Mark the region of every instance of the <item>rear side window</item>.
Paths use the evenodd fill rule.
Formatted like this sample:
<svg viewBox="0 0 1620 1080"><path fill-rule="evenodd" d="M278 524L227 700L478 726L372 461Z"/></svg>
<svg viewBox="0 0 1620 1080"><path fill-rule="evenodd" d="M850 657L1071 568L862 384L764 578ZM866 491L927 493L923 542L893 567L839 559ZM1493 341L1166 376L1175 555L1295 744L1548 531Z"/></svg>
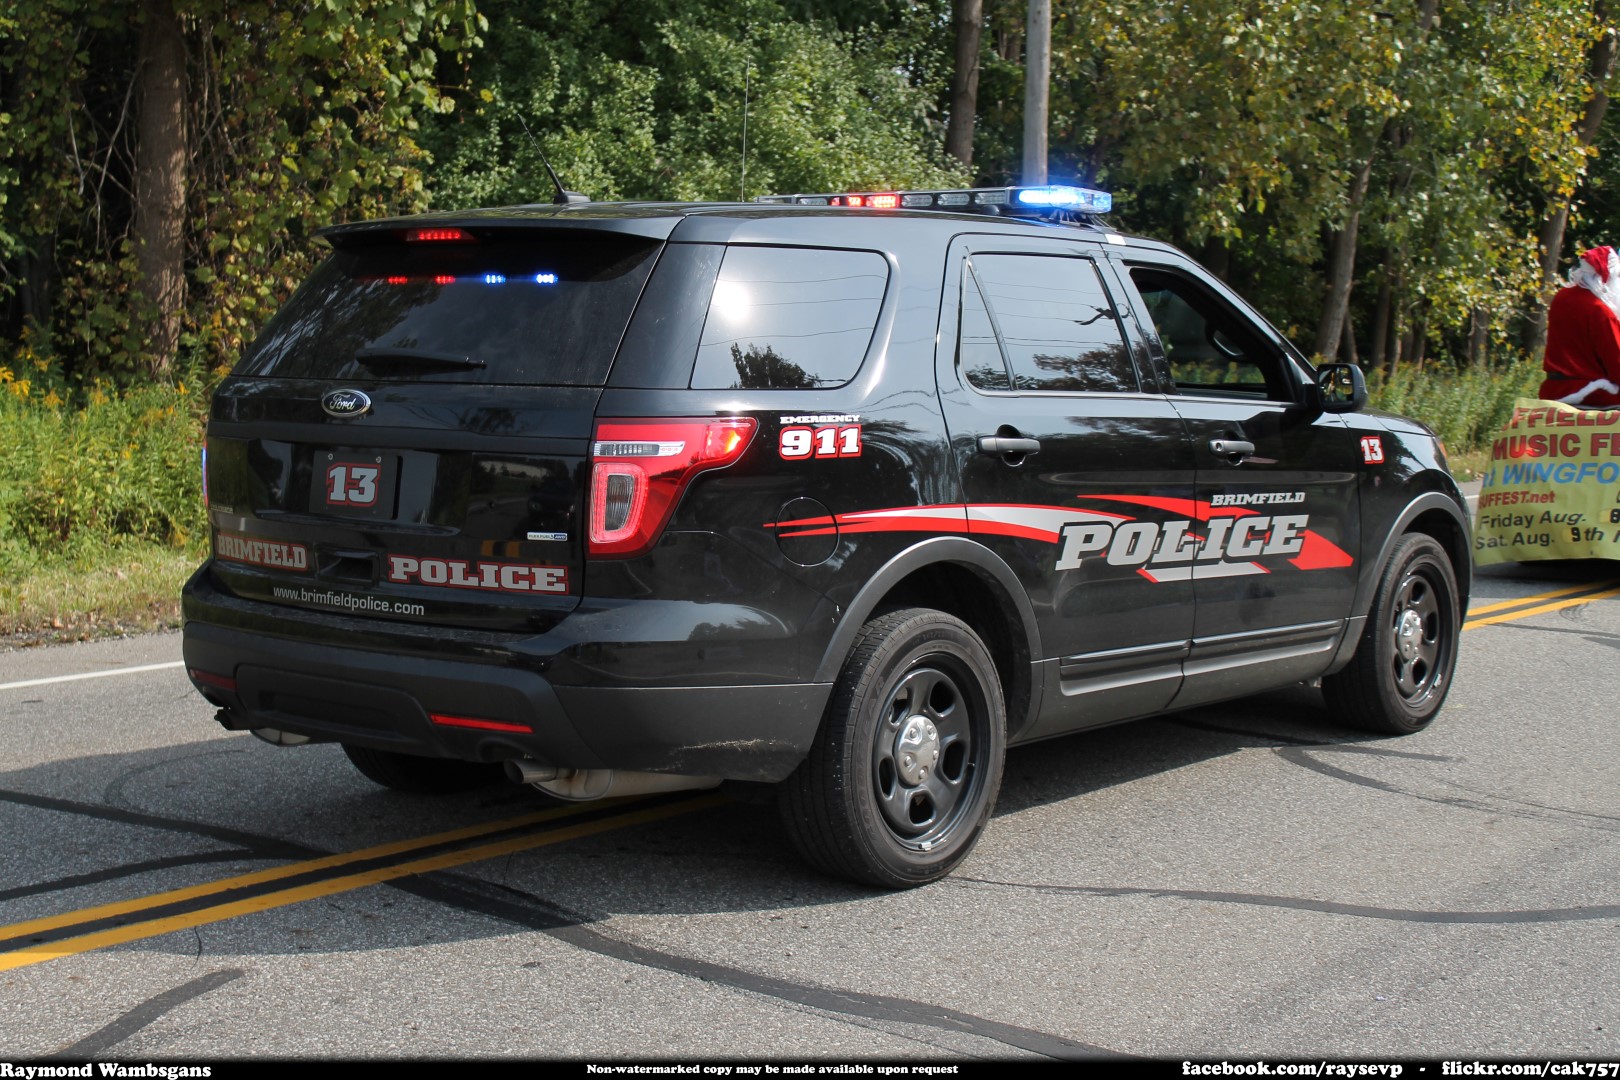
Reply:
<svg viewBox="0 0 1620 1080"><path fill-rule="evenodd" d="M962 365L969 382L982 389L1012 389L1022 392L1135 391L1139 381L1115 311L1093 264L1087 258L996 254L972 256L963 282L963 351ZM983 330L971 330L980 304L986 307L1005 361L1005 374L996 370L990 349L983 342Z"/></svg>
<svg viewBox="0 0 1620 1080"><path fill-rule="evenodd" d="M978 389L1007 391L1012 388L1005 360L976 278L970 270L963 275L961 313L959 336L959 362L969 382Z"/></svg>
<svg viewBox="0 0 1620 1080"><path fill-rule="evenodd" d="M601 386L660 244L642 238L569 230L469 243L404 243L337 250L276 314L235 371L240 375L345 380L418 380Z"/></svg>
<svg viewBox="0 0 1620 1080"><path fill-rule="evenodd" d="M691 382L693 389L809 389L842 385L856 374L870 344L888 280L888 263L878 254L864 251L734 246L726 251L710 301Z"/></svg>

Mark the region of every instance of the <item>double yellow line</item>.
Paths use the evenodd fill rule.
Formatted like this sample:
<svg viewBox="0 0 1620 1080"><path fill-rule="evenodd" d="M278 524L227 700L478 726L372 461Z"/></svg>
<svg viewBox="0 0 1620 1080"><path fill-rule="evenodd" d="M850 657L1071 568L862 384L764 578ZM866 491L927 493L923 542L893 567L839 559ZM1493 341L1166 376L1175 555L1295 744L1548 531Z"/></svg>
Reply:
<svg viewBox="0 0 1620 1080"><path fill-rule="evenodd" d="M1462 630L1466 630L1529 617L1620 595L1620 578L1584 584L1472 608L1467 612Z"/></svg>
<svg viewBox="0 0 1620 1080"><path fill-rule="evenodd" d="M191 928L424 873L437 871L691 812L725 803L723 796L709 795L647 807L630 800L567 806L369 848L304 861L211 882L0 927L0 972L15 969L62 957ZM218 896L220 900L194 909L158 915L159 909L183 907L202 898ZM513 836L474 846L461 846L468 841L497 834L516 832ZM288 887L264 890L264 884L295 878L314 878ZM594 813L592 820L553 827L549 824ZM381 865L346 873L345 868L381 861ZM433 848L447 849L417 858L404 857ZM85 928L85 933L60 935L75 928ZM114 924L101 929L89 929L107 921Z"/></svg>
<svg viewBox="0 0 1620 1080"><path fill-rule="evenodd" d="M421 837L303 861L138 898L0 926L0 972L333 895L410 876L438 871L680 815L723 804L723 796L707 795L647 806L638 799L564 806ZM1524 618L1620 595L1620 578L1574 586L1473 608L1468 611L1463 630Z"/></svg>

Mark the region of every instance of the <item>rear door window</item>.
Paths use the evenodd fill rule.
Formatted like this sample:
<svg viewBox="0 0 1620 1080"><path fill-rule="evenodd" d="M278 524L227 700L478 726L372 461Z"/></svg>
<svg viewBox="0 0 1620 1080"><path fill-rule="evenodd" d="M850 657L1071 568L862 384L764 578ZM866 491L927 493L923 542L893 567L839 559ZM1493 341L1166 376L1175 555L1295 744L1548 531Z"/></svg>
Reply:
<svg viewBox="0 0 1620 1080"><path fill-rule="evenodd" d="M582 386L601 386L660 245L655 241L615 234L535 231L510 238L448 243L418 242L340 249L322 264L275 316L235 370L238 375L343 380L418 380Z"/></svg>
<svg viewBox="0 0 1620 1080"><path fill-rule="evenodd" d="M736 246L727 249L709 304L691 384L700 389L811 389L843 385L856 374L870 345L888 281L887 260L872 251Z"/></svg>
<svg viewBox="0 0 1620 1080"><path fill-rule="evenodd" d="M972 352L962 360L968 380L981 389L1012 389L1022 392L1122 392L1138 390L1137 374L1113 305L1091 260L1082 258L1017 254L975 254L969 261L970 272L964 275L963 348ZM981 308L987 308L1005 359L1007 375L997 372L982 325L972 326Z"/></svg>

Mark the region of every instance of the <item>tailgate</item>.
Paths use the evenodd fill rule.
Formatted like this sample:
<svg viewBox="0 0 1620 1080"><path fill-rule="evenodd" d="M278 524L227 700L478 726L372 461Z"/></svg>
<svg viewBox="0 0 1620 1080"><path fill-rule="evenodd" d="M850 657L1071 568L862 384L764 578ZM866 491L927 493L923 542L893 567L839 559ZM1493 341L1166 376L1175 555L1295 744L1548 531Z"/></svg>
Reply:
<svg viewBox="0 0 1620 1080"><path fill-rule="evenodd" d="M332 612L469 627L545 630L577 604L582 567L584 478L597 390L593 388L461 387L448 403L439 385L342 387L341 392L365 394L373 403L363 418L326 418L321 404L333 389L320 383L233 379L217 398L208 440L207 476L216 584L238 596Z"/></svg>
<svg viewBox="0 0 1620 1080"><path fill-rule="evenodd" d="M595 406L621 338L662 244L655 238L573 229L497 230L443 227L394 229L347 238L283 307L215 396L209 428L206 468L216 585L239 596L323 611L462 627L544 631L576 605L582 581L588 458Z"/></svg>

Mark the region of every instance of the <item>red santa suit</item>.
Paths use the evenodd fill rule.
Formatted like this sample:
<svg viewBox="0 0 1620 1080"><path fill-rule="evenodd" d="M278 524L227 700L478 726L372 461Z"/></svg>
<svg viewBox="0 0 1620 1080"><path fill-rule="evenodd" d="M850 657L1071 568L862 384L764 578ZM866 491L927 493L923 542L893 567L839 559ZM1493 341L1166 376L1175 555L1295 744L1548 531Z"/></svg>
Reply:
<svg viewBox="0 0 1620 1080"><path fill-rule="evenodd" d="M1570 275L1571 284L1558 292L1549 306L1544 370L1548 373L1540 389L1540 398L1588 408L1612 408L1620 405L1620 314L1620 256L1607 246L1587 250Z"/></svg>

